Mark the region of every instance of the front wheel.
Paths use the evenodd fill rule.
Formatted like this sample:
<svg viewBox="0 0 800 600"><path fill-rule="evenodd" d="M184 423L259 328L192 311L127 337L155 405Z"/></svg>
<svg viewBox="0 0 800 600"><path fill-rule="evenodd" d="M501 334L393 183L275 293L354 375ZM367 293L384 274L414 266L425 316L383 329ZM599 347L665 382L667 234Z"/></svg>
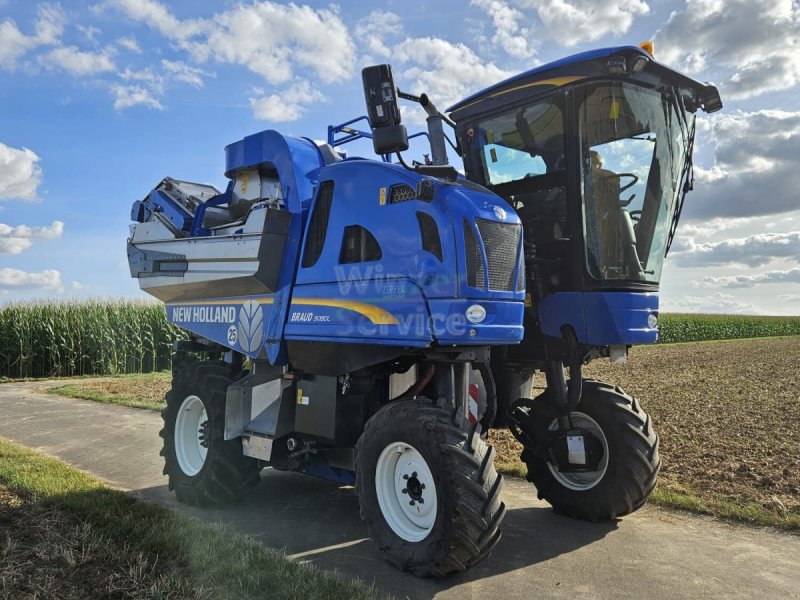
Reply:
<svg viewBox="0 0 800 600"><path fill-rule="evenodd" d="M505 507L499 498L503 480L494 469L494 451L481 439L479 426L459 423L454 411L437 407L427 399L394 402L382 409L369 420L358 443L356 455L356 488L362 517L381 552L397 567L420 576L443 576L451 572L463 570L487 556L500 537L499 525L505 513Z"/></svg>
<svg viewBox="0 0 800 600"><path fill-rule="evenodd" d="M162 413L164 426L160 433L163 440L162 455L165 461L164 474L168 476L169 489L174 490L179 501L192 505L209 505L223 503L243 496L259 482L260 469L256 460L243 455L240 439L224 441L224 426L226 391L232 380L229 366L219 361L194 362L182 361L176 364L172 386L166 397L166 406Z"/></svg>
<svg viewBox="0 0 800 600"><path fill-rule="evenodd" d="M567 473L559 471L555 465L524 451L521 458L528 466L527 479L536 486L540 499L546 500L558 511L571 516L595 521L613 519L633 512L644 505L654 490L661 463L658 450L659 438L653 429L649 415L643 410L637 400L620 389L598 381L584 381L581 401L571 414L572 426L586 430L602 443L603 455L595 471ZM552 430L559 428L556 420L547 425Z"/></svg>

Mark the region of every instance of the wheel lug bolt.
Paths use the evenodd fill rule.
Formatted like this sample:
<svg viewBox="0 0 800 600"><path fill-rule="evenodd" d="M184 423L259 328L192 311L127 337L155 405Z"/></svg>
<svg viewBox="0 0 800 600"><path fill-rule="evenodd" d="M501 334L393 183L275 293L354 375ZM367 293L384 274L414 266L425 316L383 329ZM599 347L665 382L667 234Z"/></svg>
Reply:
<svg viewBox="0 0 800 600"><path fill-rule="evenodd" d="M423 482L422 484L419 485L421 485L421 489L424 490L426 486L425 485Z"/></svg>
<svg viewBox="0 0 800 600"><path fill-rule="evenodd" d="M404 474L403 477L404 480L408 480L409 479L409 475L408 474Z"/></svg>
<svg viewBox="0 0 800 600"><path fill-rule="evenodd" d="M412 506L416 505L415 504L415 501L413 500L412 500L408 503Z"/></svg>
<svg viewBox="0 0 800 600"><path fill-rule="evenodd" d="M407 488L403 488L401 491L401 493L405 494L409 493L407 491Z"/></svg>
<svg viewBox="0 0 800 600"><path fill-rule="evenodd" d="M417 472L413 472L412 475L412 477L416 478L417 476Z"/></svg>
<svg viewBox="0 0 800 600"><path fill-rule="evenodd" d="M421 504L425 503L424 502L424 498L420 498L416 501L419 502Z"/></svg>

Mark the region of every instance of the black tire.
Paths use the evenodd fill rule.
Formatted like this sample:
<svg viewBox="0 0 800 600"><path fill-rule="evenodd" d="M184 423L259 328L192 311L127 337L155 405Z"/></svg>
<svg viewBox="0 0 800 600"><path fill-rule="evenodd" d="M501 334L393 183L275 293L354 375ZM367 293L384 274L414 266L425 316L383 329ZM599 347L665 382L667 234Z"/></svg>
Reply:
<svg viewBox="0 0 800 600"><path fill-rule="evenodd" d="M161 454L165 459L164 474L168 476L168 488L174 491L179 501L190 505L206 506L224 503L241 497L258 484L260 470L257 460L243 455L240 438L224 441L224 426L226 391L232 380L229 366L219 361L209 361L197 363L184 359L177 363L173 371L172 389L166 394L166 408L162 411L163 427L160 434L163 439ZM175 429L178 413L185 399L193 395L201 400L207 414L207 424L204 428L207 446L207 454L199 472L189 475L182 468L176 455L175 440Z"/></svg>
<svg viewBox="0 0 800 600"><path fill-rule="evenodd" d="M608 450L607 469L591 488L578 490L569 488L555 476L549 463L523 452L522 457L528 468L527 479L536 486L539 498L548 501L555 510L572 517L595 521L614 519L632 513L644 505L654 490L661 463L658 449L660 440L653 429L649 415L642 409L638 401L618 388L602 382L585 380L583 384L583 394L575 412L587 415L600 427L606 439Z"/></svg>
<svg viewBox="0 0 800 600"><path fill-rule="evenodd" d="M505 514L505 506L500 500L502 478L494 468L494 450L481 439L479 426L462 425L453 411L441 408L424 399L394 402L374 415L367 423L356 449L356 487L362 518L367 524L371 537L388 560L402 570L409 571L418 576L443 576L455 571L462 571L488 555L500 538L499 526ZM395 441L409 445L423 457L433 477L437 499L435 520L427 536L418 541L409 541L398 535L387 522L380 505L376 485L376 468L382 451Z"/></svg>

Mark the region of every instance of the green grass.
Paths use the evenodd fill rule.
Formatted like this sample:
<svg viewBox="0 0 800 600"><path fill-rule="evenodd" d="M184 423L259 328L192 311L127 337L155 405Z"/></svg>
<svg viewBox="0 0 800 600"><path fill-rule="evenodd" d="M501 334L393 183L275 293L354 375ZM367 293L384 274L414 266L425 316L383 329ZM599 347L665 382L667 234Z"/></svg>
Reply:
<svg viewBox="0 0 800 600"><path fill-rule="evenodd" d="M164 407L163 397L170 385L171 377L171 372L159 372L155 373L123 375L111 378L98 378L82 380L43 389L48 393L134 408L159 411Z"/></svg>
<svg viewBox="0 0 800 600"><path fill-rule="evenodd" d="M149 564L159 564L168 581L187 581L199 596L215 598L274 598L327 599L331 598L372 599L382 597L373 587L290 560L280 552L266 548L251 538L227 532L220 527L205 525L160 506L139 501L123 492L109 488L97 480L52 458L0 438L0 485L32 502L72 514L81 520L103 539L112 540L125 550L149 559ZM158 597L147 590L135 590L131 597Z"/></svg>

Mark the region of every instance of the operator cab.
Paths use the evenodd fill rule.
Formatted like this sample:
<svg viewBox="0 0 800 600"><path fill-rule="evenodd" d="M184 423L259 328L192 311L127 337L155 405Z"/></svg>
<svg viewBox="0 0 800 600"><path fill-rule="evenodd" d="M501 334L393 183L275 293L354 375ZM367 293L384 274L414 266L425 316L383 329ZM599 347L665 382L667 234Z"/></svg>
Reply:
<svg viewBox="0 0 800 600"><path fill-rule="evenodd" d="M456 123L467 177L505 198L518 212L525 231L527 286L538 331L552 338L563 338L565 328L573 330L579 344L599 347L654 342L657 336L658 290L662 267L679 217L684 194L691 188L691 161L695 111L701 108L710 113L723 108L716 87L700 83L656 62L647 51L633 46L591 51L548 64L498 84L468 98L448 110Z"/></svg>
<svg viewBox="0 0 800 600"><path fill-rule="evenodd" d="M534 304L557 292L614 291L657 292L663 264L679 216L684 193L691 187L691 156L694 133L694 114L699 107L711 113L722 108L716 88L696 82L654 61L646 51L634 46L586 52L533 70L484 90L449 109L458 129L467 176L508 200L517 210L524 226L529 286ZM585 343L604 341L578 332ZM549 327L557 337L563 322Z"/></svg>

